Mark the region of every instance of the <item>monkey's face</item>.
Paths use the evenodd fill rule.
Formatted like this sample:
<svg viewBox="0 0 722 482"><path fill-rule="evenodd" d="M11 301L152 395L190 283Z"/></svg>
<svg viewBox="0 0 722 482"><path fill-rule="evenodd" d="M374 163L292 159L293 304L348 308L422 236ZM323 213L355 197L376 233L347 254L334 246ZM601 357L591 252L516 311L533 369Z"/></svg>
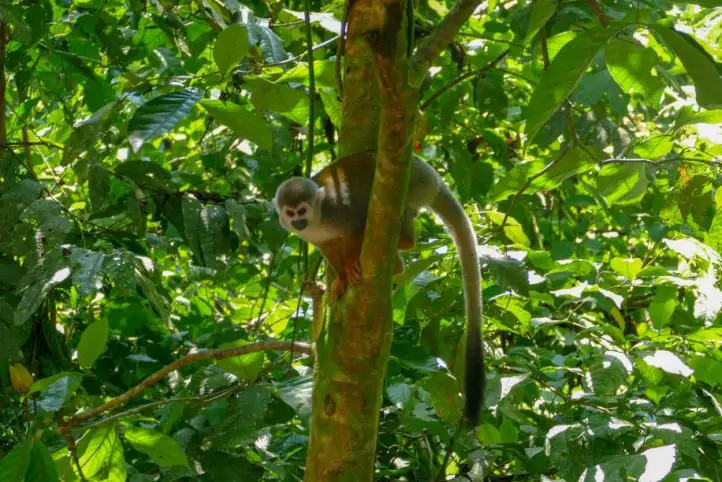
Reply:
<svg viewBox="0 0 722 482"><path fill-rule="evenodd" d="M305 178L294 178L280 185L274 201L274 205L279 215L279 222L288 231L296 234L305 239L307 233L315 228L320 223L320 202L319 195L321 191L315 183Z"/></svg>
<svg viewBox="0 0 722 482"><path fill-rule="evenodd" d="M312 206L305 202L302 202L297 205L293 206L284 205L280 212L280 216L281 224L287 229L292 232L299 233L308 228L313 217L313 211Z"/></svg>

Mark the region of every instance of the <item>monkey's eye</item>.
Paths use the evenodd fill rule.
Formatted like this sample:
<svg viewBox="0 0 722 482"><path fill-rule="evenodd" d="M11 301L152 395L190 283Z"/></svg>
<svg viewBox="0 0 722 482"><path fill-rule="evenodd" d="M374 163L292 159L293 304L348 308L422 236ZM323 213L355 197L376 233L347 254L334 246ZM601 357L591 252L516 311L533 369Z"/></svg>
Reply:
<svg viewBox="0 0 722 482"><path fill-rule="evenodd" d="M303 207L298 210L298 215L302 216L302 215L306 214L306 210L307 211L305 207Z"/></svg>
<svg viewBox="0 0 722 482"><path fill-rule="evenodd" d="M287 217L294 217L294 211L292 210L286 210L285 213Z"/></svg>

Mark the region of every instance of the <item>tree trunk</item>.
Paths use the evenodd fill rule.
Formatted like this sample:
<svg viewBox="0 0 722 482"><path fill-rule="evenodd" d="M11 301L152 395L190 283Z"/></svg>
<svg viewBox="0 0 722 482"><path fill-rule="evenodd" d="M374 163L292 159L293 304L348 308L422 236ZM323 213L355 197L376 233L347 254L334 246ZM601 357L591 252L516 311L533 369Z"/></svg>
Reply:
<svg viewBox="0 0 722 482"><path fill-rule="evenodd" d="M480 0L461 0L440 24L438 31L421 43L412 60L407 53L407 0L347 0L350 4L348 35L346 46L342 125L339 137L339 154L343 156L372 148L378 148L376 168L361 258L363 281L357 287L349 286L339 304L331 304L330 319L316 340L311 434L305 481L312 482L372 481L374 473L376 444L384 378L392 337L392 274L400 232L400 221L407 193L410 172L411 136L419 86L432 61L449 42Z"/></svg>

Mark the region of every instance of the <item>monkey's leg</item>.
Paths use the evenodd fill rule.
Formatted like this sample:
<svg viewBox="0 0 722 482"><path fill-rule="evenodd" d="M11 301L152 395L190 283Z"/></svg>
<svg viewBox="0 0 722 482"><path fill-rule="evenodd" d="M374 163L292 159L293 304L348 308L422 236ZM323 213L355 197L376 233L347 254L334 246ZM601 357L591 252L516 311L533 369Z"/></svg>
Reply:
<svg viewBox="0 0 722 482"><path fill-rule="evenodd" d="M353 284L359 284L362 280L362 274L360 266L360 258L363 240L363 235L356 236L350 236L343 239L343 254L346 276L349 282Z"/></svg>
<svg viewBox="0 0 722 482"><path fill-rule="evenodd" d="M407 210L402 214L400 235L399 242L399 249L404 250L412 249L415 245L415 240L413 222L415 214ZM402 267L403 269L403 261L401 261Z"/></svg>
<svg viewBox="0 0 722 482"><path fill-rule="evenodd" d="M338 300L345 290L347 283L347 277L345 267L343 252L343 239L335 239L323 244L318 247L326 258L328 263L336 273L336 277L330 289L331 299Z"/></svg>

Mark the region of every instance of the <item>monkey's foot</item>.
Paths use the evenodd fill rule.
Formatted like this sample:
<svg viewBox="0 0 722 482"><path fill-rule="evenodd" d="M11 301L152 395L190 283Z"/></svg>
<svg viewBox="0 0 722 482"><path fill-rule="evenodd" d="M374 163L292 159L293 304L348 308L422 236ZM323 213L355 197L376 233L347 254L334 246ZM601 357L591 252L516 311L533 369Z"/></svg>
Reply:
<svg viewBox="0 0 722 482"><path fill-rule="evenodd" d="M346 289L347 284L346 279L344 275L337 276L332 285L330 291L331 300L336 301L342 296Z"/></svg>
<svg viewBox="0 0 722 482"><path fill-rule="evenodd" d="M356 285L361 283L362 279L362 274L360 264L360 260L356 260L355 262L347 264L346 269L346 275L349 282Z"/></svg>

